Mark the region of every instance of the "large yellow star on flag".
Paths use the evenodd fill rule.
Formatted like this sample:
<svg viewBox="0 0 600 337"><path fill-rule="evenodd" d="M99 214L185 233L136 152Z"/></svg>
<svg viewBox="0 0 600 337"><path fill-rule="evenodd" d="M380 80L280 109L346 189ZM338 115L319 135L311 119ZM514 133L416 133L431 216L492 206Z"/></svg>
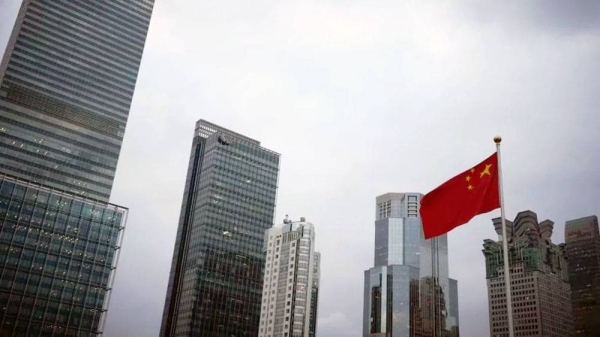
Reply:
<svg viewBox="0 0 600 337"><path fill-rule="evenodd" d="M487 164L486 163L485 168L480 174L480 178L481 178L485 175L491 175L490 168L491 170L492 164Z"/></svg>

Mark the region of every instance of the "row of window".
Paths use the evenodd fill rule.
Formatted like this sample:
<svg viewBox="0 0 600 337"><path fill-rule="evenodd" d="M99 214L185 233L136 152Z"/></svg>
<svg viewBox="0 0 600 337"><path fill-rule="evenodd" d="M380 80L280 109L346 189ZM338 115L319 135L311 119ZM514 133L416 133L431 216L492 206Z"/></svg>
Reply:
<svg viewBox="0 0 600 337"><path fill-rule="evenodd" d="M15 140L11 147L0 144L0 146L7 150L1 151L0 155L5 161L10 162L10 161L26 165L27 166L41 168L43 172L49 176L64 177L65 183L69 184L78 188L86 188L110 190L112 182L112 178L104 178L95 173L88 173L80 167L71 165L67 163L63 163L50 160L38 152L28 151L31 147L22 148L25 144Z"/></svg>
<svg viewBox="0 0 600 337"><path fill-rule="evenodd" d="M11 118L7 118L3 116L0 116L0 121L4 122L4 123L19 127L23 129L39 135L53 138L59 141L63 141L66 144L73 144L79 147L90 150L96 154L102 155L116 159L118 158L118 151L110 151L78 141L71 137L60 135L52 131L45 130L34 126L28 123L23 123ZM17 82L23 82L21 79L14 78L7 74L5 78L10 80L14 80ZM59 126L52 125L52 129ZM71 132L70 130L66 130L64 131Z"/></svg>
<svg viewBox="0 0 600 337"><path fill-rule="evenodd" d="M41 145L45 141L50 140L50 146L57 144L52 149L79 157L76 150L85 155L85 160L113 171L116 166L116 161L123 136L123 130L116 135L108 135L104 132L93 133L74 125L68 125L41 118L44 113L63 117L70 111L76 110L90 117L92 112L83 112L83 108L78 108L59 99L48 96L44 91L35 90L13 83L9 89L8 100L12 102L17 106L5 107L0 107L7 114L15 115L8 120L14 120L21 123L13 123L18 127L12 128L6 123L0 130L7 134L13 134L14 140L27 141ZM125 121L118 125L124 130ZM113 149L113 151L101 152L106 149ZM110 128L114 128L117 124L113 124ZM102 115L100 119L108 117Z"/></svg>
<svg viewBox="0 0 600 337"><path fill-rule="evenodd" d="M58 9L63 12L67 12L78 15L83 18L92 16L94 21L102 22L106 25L103 29L110 30L114 32L121 32L123 36L127 36L131 37L136 36L141 40L145 40L150 18L151 10L151 6L146 5L140 1L130 2L123 1L115 2L95 2L93 3L61 1ZM49 5L56 3L56 1L48 0L39 0L37 1Z"/></svg>
<svg viewBox="0 0 600 337"><path fill-rule="evenodd" d="M32 12L37 12L40 16L49 21L54 22L60 25L68 27L71 34L80 36L86 34L85 40L94 40L120 51L127 55L141 55L143 52L144 43L143 39L136 39L123 33L118 30L112 31L104 27L100 27L96 18L89 18L89 12L86 18L75 16L73 12L66 12L62 9L57 8L49 4L45 5L41 4L32 4L29 10Z"/></svg>
<svg viewBox="0 0 600 337"><path fill-rule="evenodd" d="M137 70L140 61L136 59L134 53L128 52L124 55L118 55L118 51L110 47L110 45L105 43L101 43L89 37L83 37L79 33L77 37L72 31L66 30L59 26L51 26L46 18L45 21L41 19L34 12L30 11L26 15L22 29L23 32L26 27L28 31L34 30L37 36L58 45L67 47L67 50L71 51L76 54L85 55L89 54L98 56L111 61L117 68L128 68Z"/></svg>
<svg viewBox="0 0 600 337"><path fill-rule="evenodd" d="M10 209L19 208L22 199L26 206L36 204L35 212L39 210L45 211L45 206L50 210L56 210L59 215L67 215L88 219L105 224L119 222L125 212L85 202L75 199L71 196L67 195L63 196L38 189L34 187L28 188L22 185L13 183L5 180L0 188L0 200L5 201L12 200ZM42 214L34 213L38 216L42 216Z"/></svg>
<svg viewBox="0 0 600 337"><path fill-rule="evenodd" d="M103 81L87 76L76 71L70 71L64 67L60 67L53 62L39 57L32 59L28 57L23 57L17 52L13 52L11 61L18 65L18 68L26 70L31 73L42 74L46 77L61 79L63 85L84 89L85 94L102 98L106 100L110 100L124 107L128 108L132 97L128 95L123 95L123 89L115 86L100 85ZM105 122L113 124L117 127L119 126L116 122L106 119ZM75 86L75 82L80 85Z"/></svg>
<svg viewBox="0 0 600 337"><path fill-rule="evenodd" d="M91 92L85 87L71 82L65 81L59 77L55 77L51 74L34 69L29 68L25 66L13 63L8 66L5 78L10 80L14 83L41 93L48 96L51 99L45 102L43 97L37 101L32 101L32 105L45 108L52 111L48 108L53 106L44 106L43 103L56 103L50 100L56 99L61 102L74 106L76 110L87 111L91 114L98 114L98 111L107 115L127 115L129 111L128 106L118 106L108 99ZM102 130L101 123L99 126L91 129L94 131ZM119 136L116 131L109 135ZM70 117L67 112L63 109L66 117ZM93 106L90 110L87 106ZM47 88L53 88L52 90Z"/></svg>
<svg viewBox="0 0 600 337"><path fill-rule="evenodd" d="M100 177L106 179L105 182L111 184L114 177L114 169L109 168L99 162L106 162L103 158L96 156L100 161L96 162L89 159L84 159L78 155L93 157L95 156L83 151L67 149L64 145L50 141L46 141L43 145L40 143L36 143L23 138L31 135L15 130L10 130L9 133L4 133L0 145L5 148L18 148L18 152L27 152L27 155L36 157L58 165L69 167L73 169L78 173L81 171L87 173L86 177L94 181L98 181ZM20 134L20 136L15 136L15 134Z"/></svg>
<svg viewBox="0 0 600 337"><path fill-rule="evenodd" d="M22 35L18 45L16 45L14 51L37 58L42 57L52 60L68 60L68 63L80 70L114 82L114 87L131 88L124 92L132 92L135 84L136 77L134 72L111 67L111 63L108 64L94 55L88 56L84 58L80 55L76 55L62 51L49 49L45 43L27 35Z"/></svg>
<svg viewBox="0 0 600 337"><path fill-rule="evenodd" d="M41 264L46 256L60 256L78 263L94 264L100 266L110 268L112 265L112 260L115 254L115 249L110 247L83 242L79 242L75 245L60 244L54 241L50 244L38 243L24 245L15 241L11 242L3 238L0 242L0 249L4 252L9 253L4 257L0 258L7 263L17 263L24 266L35 266ZM35 251L35 259L32 257Z"/></svg>

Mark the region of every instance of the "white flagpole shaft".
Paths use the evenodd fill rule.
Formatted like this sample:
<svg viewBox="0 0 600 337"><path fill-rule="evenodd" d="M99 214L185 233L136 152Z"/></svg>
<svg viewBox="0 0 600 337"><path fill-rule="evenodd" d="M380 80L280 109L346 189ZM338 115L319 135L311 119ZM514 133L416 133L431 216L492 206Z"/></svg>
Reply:
<svg viewBox="0 0 600 337"><path fill-rule="evenodd" d="M500 147L501 139L498 135L494 140L496 144L498 165L498 176L500 204L501 214L503 246L504 268L504 276L506 292L506 297L509 337L514 337L514 325L513 320L512 299L511 288L510 267L509 263L508 240L505 216L503 188L503 183L501 165L501 156Z"/></svg>

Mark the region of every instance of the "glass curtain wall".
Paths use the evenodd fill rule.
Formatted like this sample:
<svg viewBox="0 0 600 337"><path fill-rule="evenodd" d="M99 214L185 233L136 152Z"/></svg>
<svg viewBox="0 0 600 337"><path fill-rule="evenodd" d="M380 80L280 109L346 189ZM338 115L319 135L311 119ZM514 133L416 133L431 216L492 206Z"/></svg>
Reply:
<svg viewBox="0 0 600 337"><path fill-rule="evenodd" d="M0 174L0 336L95 336L101 334L127 213L126 209L112 204L100 203L65 193L59 190L47 188Z"/></svg>

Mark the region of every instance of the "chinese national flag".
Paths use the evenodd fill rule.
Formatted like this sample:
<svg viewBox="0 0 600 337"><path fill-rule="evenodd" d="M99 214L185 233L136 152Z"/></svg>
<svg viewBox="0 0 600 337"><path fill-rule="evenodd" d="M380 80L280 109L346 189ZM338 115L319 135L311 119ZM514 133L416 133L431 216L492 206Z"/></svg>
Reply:
<svg viewBox="0 0 600 337"><path fill-rule="evenodd" d="M424 196L421 201L420 213L421 215L425 239L429 239L444 234L457 227L468 222L477 215L489 212L500 207L498 172L498 161L497 154L495 153L481 163L449 180Z"/></svg>

